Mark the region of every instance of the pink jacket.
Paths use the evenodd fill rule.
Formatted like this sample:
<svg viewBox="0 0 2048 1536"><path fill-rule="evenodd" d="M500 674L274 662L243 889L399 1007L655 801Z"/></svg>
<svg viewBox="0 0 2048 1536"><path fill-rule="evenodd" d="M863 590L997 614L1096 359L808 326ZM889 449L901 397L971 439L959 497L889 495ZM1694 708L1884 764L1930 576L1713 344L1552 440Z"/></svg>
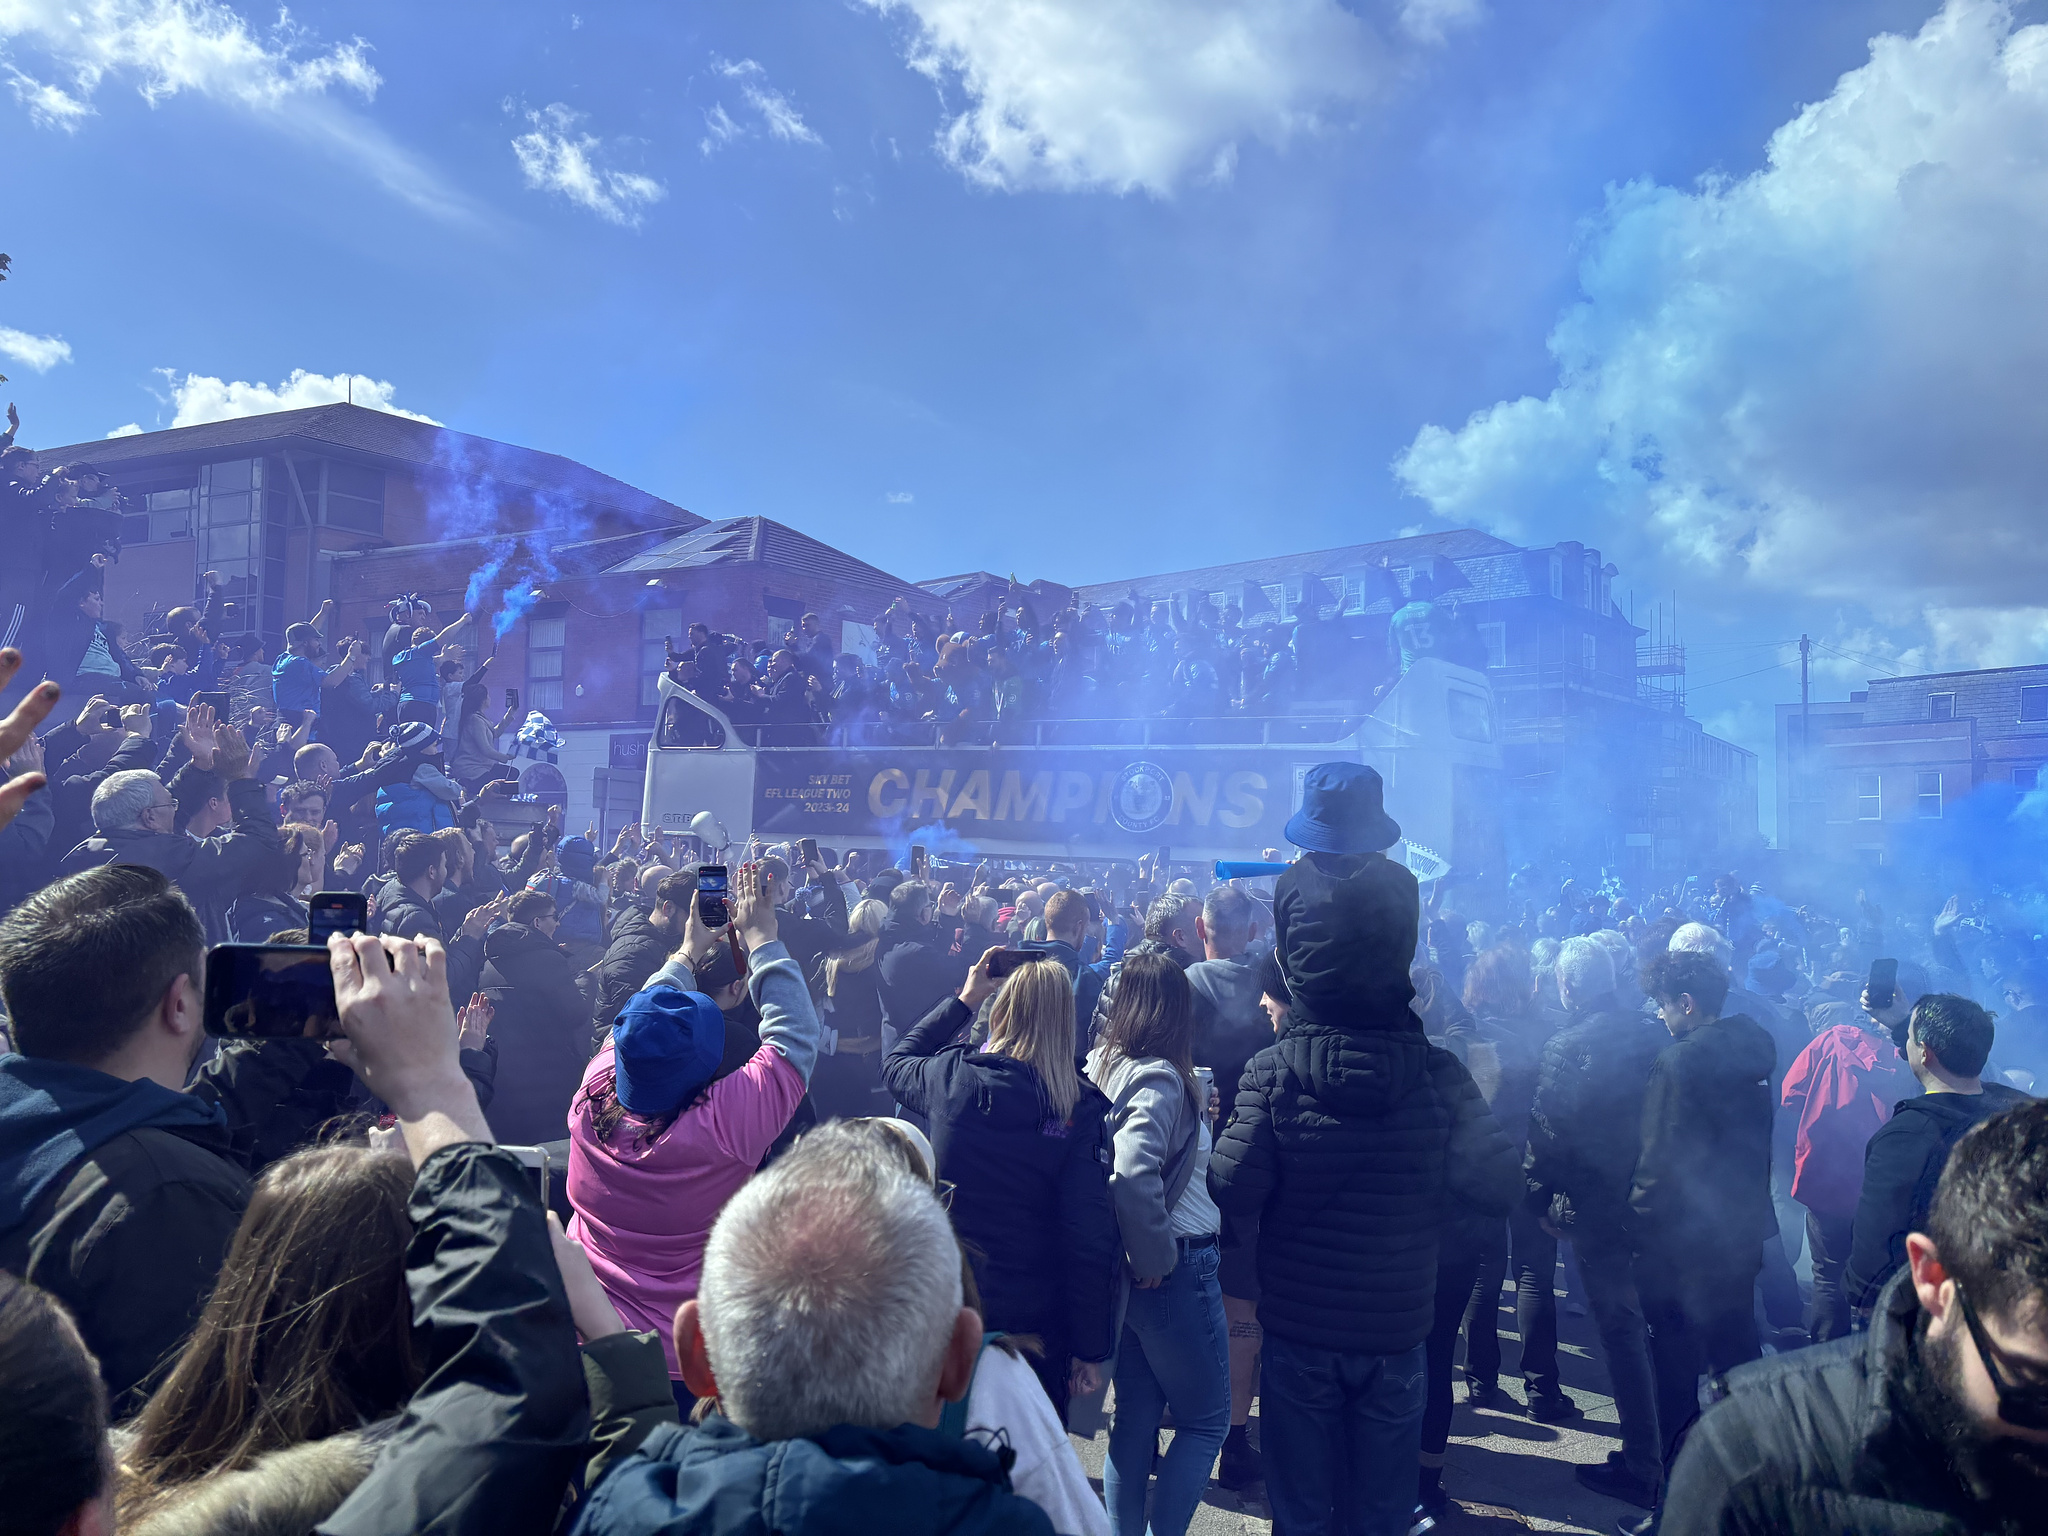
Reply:
<svg viewBox="0 0 2048 1536"><path fill-rule="evenodd" d="M807 1076L772 1041L781 1040L806 1068L813 1058L817 1025L794 962L777 955L779 967L770 962L764 945L750 979L763 1006L763 1045L740 1069L710 1085L707 1099L685 1110L658 1138L642 1143L638 1122L625 1119L607 1141L596 1137L587 1091L579 1091L569 1112L570 1146L566 1188L574 1212L568 1233L586 1246L596 1273L627 1326L660 1336L673 1378L680 1375L671 1334L676 1308L695 1295L709 1231L726 1202L745 1184L788 1123L806 1090ZM613 1068L613 1048L609 1039L583 1074L583 1088ZM763 981L778 1000L810 1014L807 1019L774 1018L778 1010L762 994Z"/></svg>

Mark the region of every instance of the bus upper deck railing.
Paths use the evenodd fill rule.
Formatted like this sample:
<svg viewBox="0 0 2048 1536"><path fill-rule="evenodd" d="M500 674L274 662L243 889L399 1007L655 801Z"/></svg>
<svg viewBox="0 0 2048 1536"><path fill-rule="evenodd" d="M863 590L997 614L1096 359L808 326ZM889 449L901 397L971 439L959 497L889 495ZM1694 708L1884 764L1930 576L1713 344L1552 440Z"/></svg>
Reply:
<svg viewBox="0 0 2048 1536"><path fill-rule="evenodd" d="M1240 716L1208 718L1058 719L948 723L918 722L870 722L775 724L735 723L731 729L739 742L757 750L867 750L901 748L1041 748L1060 747L1271 746L1328 744L1348 739L1360 730L1364 715L1328 717ZM662 747L681 747L684 742L663 740Z"/></svg>

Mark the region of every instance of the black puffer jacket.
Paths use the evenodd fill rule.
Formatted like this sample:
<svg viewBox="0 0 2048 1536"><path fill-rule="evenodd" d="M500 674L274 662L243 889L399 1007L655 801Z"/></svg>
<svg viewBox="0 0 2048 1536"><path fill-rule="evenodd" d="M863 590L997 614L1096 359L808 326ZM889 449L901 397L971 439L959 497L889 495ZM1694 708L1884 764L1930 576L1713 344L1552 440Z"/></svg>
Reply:
<svg viewBox="0 0 2048 1536"><path fill-rule="evenodd" d="M1046 1355L1033 1363L1055 1404L1064 1409L1068 1356L1097 1361L1110 1355L1122 1252L1109 1189L1108 1099L1084 1078L1071 1115L1062 1123L1051 1116L1039 1074L1027 1063L955 1042L971 1022L971 1010L956 997L947 999L902 1038L884 1061L883 1078L900 1103L929 1120L938 1176L956 1185L952 1221L969 1250L989 1327L1009 1332L1035 1333L1045 1341Z"/></svg>
<svg viewBox="0 0 2048 1536"><path fill-rule="evenodd" d="M1527 1191L1530 1205L1568 1232L1578 1227L1609 1240L1621 1240L1629 1230L1628 1195L1640 1153L1644 1098L1652 1065L1672 1040L1662 1023L1647 1014L1619 1009L1610 993L1576 1006L1566 1026L1553 1035L1541 1053L1528 1121Z"/></svg>
<svg viewBox="0 0 2048 1536"><path fill-rule="evenodd" d="M1412 1013L1409 1029L1359 1032L1294 1021L1277 1042L1250 1058L1230 1123L1214 1147L1209 1176L1211 1196L1233 1220L1258 1220L1259 1320L1279 1336L1317 1347L1384 1355L1403 1352L1423 1342L1432 1327L1439 1232L1459 1205L1504 1216L1516 1195L1514 1155L1464 1068L1450 1052L1429 1045Z"/></svg>
<svg viewBox="0 0 2048 1536"><path fill-rule="evenodd" d="M644 987L680 942L680 935L652 926L649 912L637 903L620 908L614 916L609 945L594 969L596 991L593 1025L600 1032L609 1030L626 1002Z"/></svg>
<svg viewBox="0 0 2048 1536"><path fill-rule="evenodd" d="M1775 1536L1788 1532L1853 1532L1860 1536L2013 1536L2040 1529L2040 1509L1995 1508L1986 1493L1966 1480L1928 1410L1932 1392L1917 1357L1920 1308L1909 1275L1901 1274L1884 1290L1869 1332L1749 1363L1728 1374L1726 1399L1709 1408L1693 1427L1677 1460L1662 1502L1661 1536Z"/></svg>
<svg viewBox="0 0 2048 1536"><path fill-rule="evenodd" d="M484 942L485 962L479 986L496 1008L489 1035L498 1046L499 1060L494 1095L486 1115L495 1136L507 1144L531 1144L559 1140L567 1135L567 1112L589 1058L589 1009L576 986L569 958L558 945L534 928L508 922L489 933Z"/></svg>
<svg viewBox="0 0 2048 1536"><path fill-rule="evenodd" d="M1701 1025L1667 1045L1651 1070L1643 1105L1642 1144L1629 1196L1638 1249L1707 1266L1724 1257L1745 1262L1778 1227L1770 1192L1770 1159L1773 1110L1769 1086L1776 1050L1769 1033L1747 1016L1732 1015Z"/></svg>

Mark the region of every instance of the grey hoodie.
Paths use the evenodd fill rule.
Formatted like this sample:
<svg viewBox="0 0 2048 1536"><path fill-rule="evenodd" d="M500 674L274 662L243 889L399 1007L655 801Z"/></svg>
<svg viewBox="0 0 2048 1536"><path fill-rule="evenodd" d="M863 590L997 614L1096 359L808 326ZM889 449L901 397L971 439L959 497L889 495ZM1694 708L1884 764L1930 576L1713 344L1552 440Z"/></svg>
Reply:
<svg viewBox="0 0 2048 1536"><path fill-rule="evenodd" d="M1119 1058L1105 1065L1103 1048L1098 1046L1087 1058L1087 1076L1113 1101L1108 1123L1114 1140L1110 1192L1132 1276L1144 1280L1161 1279L1173 1269L1179 1255L1171 1224L1172 1207L1184 1191L1194 1165L1200 1110L1179 1071L1164 1058Z"/></svg>

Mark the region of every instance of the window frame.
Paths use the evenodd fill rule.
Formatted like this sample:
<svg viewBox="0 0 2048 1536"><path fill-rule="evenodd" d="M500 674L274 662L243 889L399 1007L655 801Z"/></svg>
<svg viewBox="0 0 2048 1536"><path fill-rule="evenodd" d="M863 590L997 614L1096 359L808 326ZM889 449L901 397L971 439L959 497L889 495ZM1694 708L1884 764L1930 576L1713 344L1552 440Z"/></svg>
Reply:
<svg viewBox="0 0 2048 1536"><path fill-rule="evenodd" d="M551 719L566 706L566 612L545 612L537 608L527 616L526 651L526 699L528 708L549 714ZM554 644L541 644L541 625L557 626L551 633L559 637ZM541 672L535 665L544 658L552 658L553 672Z"/></svg>
<svg viewBox="0 0 2048 1536"><path fill-rule="evenodd" d="M661 642L685 637L684 610L679 606L647 608L640 611L639 657L640 661L638 706L642 709L658 709L660 680L666 671L666 648ZM659 633L649 635L650 621L663 625Z"/></svg>
<svg viewBox="0 0 2048 1536"><path fill-rule="evenodd" d="M1945 778L1943 770L1916 770L1915 797L1915 814L1917 819L1939 819L1943 816Z"/></svg>
<svg viewBox="0 0 2048 1536"><path fill-rule="evenodd" d="M1883 818L1883 777L1880 772L1859 770L1855 773L1852 790L1856 811L1855 819L1860 822L1867 821L1881 822Z"/></svg>
<svg viewBox="0 0 2048 1536"><path fill-rule="evenodd" d="M1954 690L1931 693L1927 696L1929 719L1935 721L1950 721L1956 718L1957 695Z"/></svg>

